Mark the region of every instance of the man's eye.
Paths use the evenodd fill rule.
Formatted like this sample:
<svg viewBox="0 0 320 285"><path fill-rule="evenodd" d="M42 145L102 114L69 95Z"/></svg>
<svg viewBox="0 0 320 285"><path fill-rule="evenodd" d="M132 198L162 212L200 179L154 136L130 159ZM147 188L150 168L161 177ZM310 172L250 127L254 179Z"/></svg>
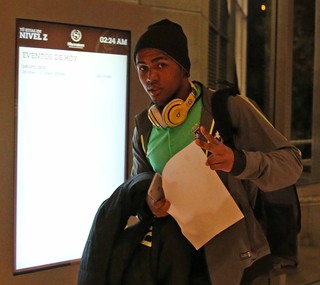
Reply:
<svg viewBox="0 0 320 285"><path fill-rule="evenodd" d="M141 71L146 71L147 69L147 67L145 66L138 66L138 70Z"/></svg>
<svg viewBox="0 0 320 285"><path fill-rule="evenodd" d="M159 69L161 69L165 67L167 65L163 63L159 63L158 66Z"/></svg>

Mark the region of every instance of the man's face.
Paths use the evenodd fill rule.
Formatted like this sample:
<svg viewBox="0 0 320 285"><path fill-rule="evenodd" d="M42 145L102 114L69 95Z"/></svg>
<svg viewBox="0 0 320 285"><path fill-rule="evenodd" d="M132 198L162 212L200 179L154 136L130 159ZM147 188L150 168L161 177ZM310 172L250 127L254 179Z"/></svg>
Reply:
<svg viewBox="0 0 320 285"><path fill-rule="evenodd" d="M185 84L188 83L188 79L186 71L170 57L164 53L156 49L143 49L138 52L136 56L136 61L137 69L140 81L145 90L151 99L158 107L162 108L170 101L175 98L185 99L186 96L185 91Z"/></svg>

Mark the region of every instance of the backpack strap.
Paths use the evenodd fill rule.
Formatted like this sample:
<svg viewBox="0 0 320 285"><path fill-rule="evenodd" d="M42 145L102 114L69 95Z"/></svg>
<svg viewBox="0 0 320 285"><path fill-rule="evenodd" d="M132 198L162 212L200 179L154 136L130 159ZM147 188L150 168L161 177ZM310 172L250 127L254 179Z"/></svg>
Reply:
<svg viewBox="0 0 320 285"><path fill-rule="evenodd" d="M219 132L219 133L223 139L224 143L229 147L234 148L233 135L237 133L237 129L232 126L231 118L229 113L228 106L228 100L229 96L235 96L239 93L233 88L228 87L222 89L216 90L211 97L211 101L212 115L215 121L213 133Z"/></svg>

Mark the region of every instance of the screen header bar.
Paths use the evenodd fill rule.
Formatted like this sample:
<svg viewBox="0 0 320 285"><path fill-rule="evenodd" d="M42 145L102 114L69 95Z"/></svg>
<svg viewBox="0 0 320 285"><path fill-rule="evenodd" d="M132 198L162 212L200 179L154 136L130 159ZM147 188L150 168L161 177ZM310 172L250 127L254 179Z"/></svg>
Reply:
<svg viewBox="0 0 320 285"><path fill-rule="evenodd" d="M29 20L17 19L17 42L18 46L45 48L80 51L115 54L121 54L128 55L130 48L130 31L108 29L75 25L44 22Z"/></svg>

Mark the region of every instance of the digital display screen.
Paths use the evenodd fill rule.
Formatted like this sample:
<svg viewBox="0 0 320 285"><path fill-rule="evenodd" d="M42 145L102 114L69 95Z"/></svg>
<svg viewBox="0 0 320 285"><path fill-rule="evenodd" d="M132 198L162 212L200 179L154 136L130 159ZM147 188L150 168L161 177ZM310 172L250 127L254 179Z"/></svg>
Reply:
<svg viewBox="0 0 320 285"><path fill-rule="evenodd" d="M130 50L130 31L119 30L17 19L17 80L16 125L16 177L15 210L15 272L22 272L59 264L65 264L80 258L96 212L101 203L124 181L126 174L127 122L128 73Z"/></svg>

